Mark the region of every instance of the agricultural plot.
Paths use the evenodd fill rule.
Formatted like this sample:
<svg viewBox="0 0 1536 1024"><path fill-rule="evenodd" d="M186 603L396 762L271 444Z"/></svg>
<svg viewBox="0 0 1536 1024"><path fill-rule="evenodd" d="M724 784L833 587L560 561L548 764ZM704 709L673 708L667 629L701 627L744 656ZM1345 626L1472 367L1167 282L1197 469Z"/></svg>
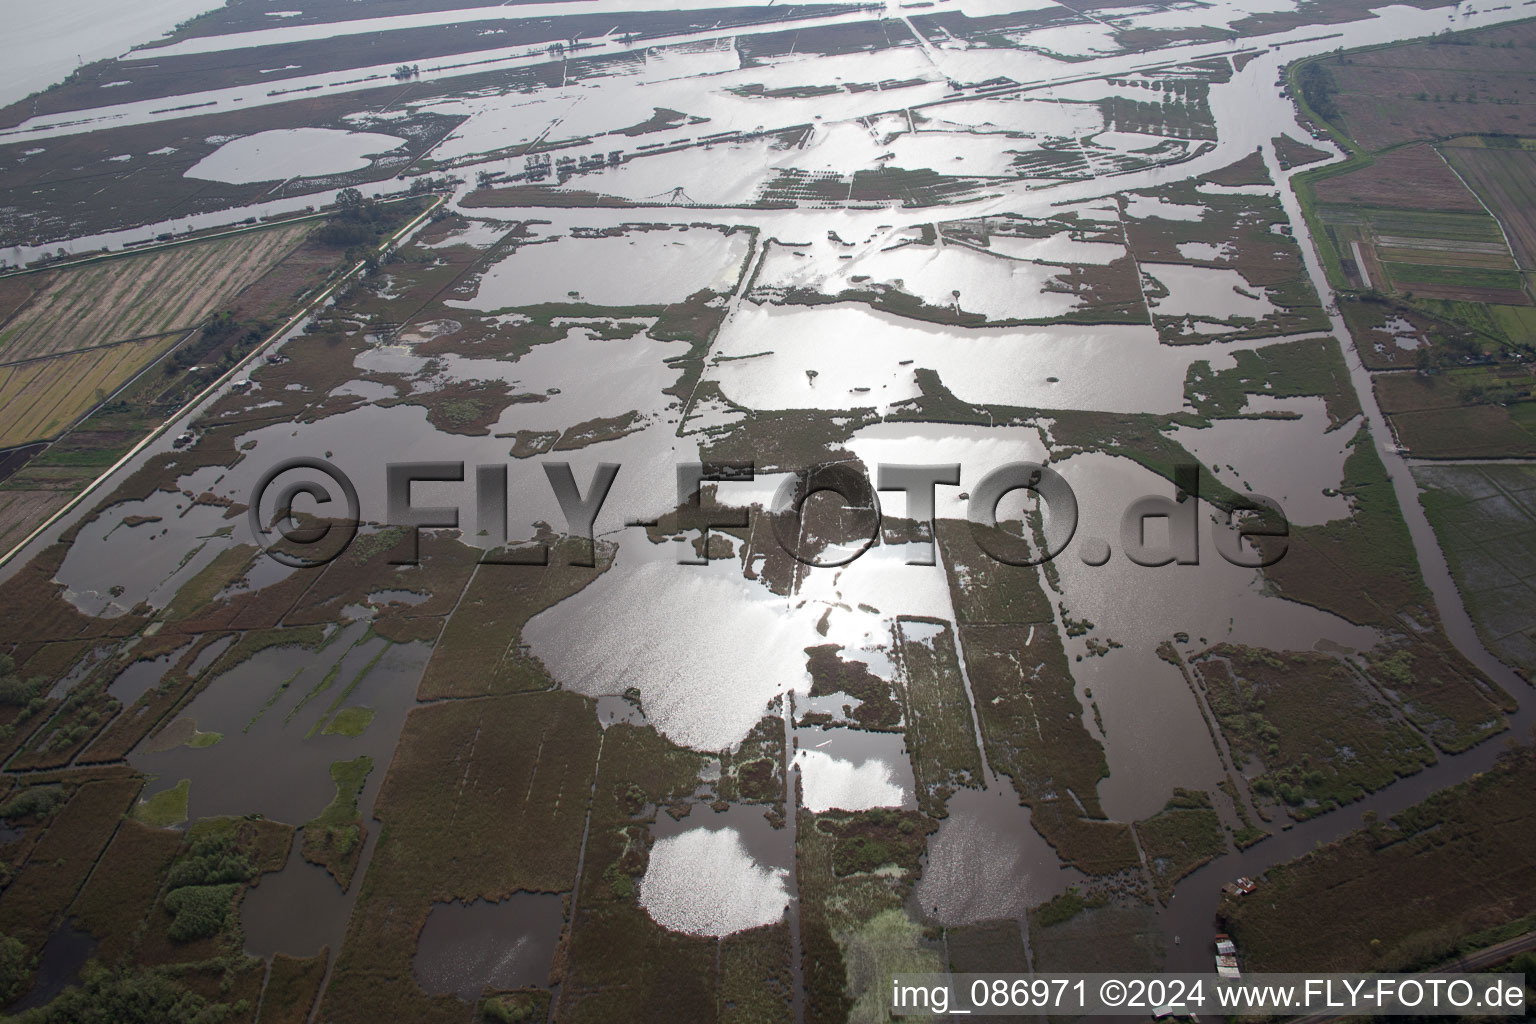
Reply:
<svg viewBox="0 0 1536 1024"><path fill-rule="evenodd" d="M8 447L53 437L95 406L100 404L143 368L176 344L179 335L161 336L25 362L0 365L0 447Z"/></svg>
<svg viewBox="0 0 1536 1024"><path fill-rule="evenodd" d="M57 436L179 342L186 331L223 306L294 250L314 226L304 222L168 248L15 279L29 283L31 292L0 326L0 448Z"/></svg>
<svg viewBox="0 0 1536 1024"><path fill-rule="evenodd" d="M1536 560L1536 471L1530 466L1489 464L1415 467L1414 475L1421 491L1420 499L1447 557L1458 588L1484 642L1529 679L1536 673Z"/></svg>
<svg viewBox="0 0 1536 1024"><path fill-rule="evenodd" d="M292 251L314 226L308 221L170 247L150 253L104 260L65 270L45 272L48 282L0 326L0 362L8 363L173 332L198 323Z"/></svg>
<svg viewBox="0 0 1536 1024"><path fill-rule="evenodd" d="M1468 184L1496 213L1504 227L1521 267L1527 270L1536 268L1536 152L1523 146L1488 145L1489 139L1459 139L1441 149L1446 158Z"/></svg>
<svg viewBox="0 0 1536 1024"><path fill-rule="evenodd" d="M1303 81L1304 95L1316 112L1339 125L1366 150L1374 152L1399 143L1416 140L1437 140L1474 133L1532 134L1536 129L1531 103L1536 99L1536 75L1529 61L1529 44L1536 41L1536 26L1528 20L1455 36L1331 56L1315 62L1311 82Z"/></svg>

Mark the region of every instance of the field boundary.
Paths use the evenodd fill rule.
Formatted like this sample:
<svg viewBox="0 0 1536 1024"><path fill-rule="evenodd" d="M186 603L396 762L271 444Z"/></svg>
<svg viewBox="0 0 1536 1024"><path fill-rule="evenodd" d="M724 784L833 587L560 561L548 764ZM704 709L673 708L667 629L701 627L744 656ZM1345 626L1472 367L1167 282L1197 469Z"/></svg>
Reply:
<svg viewBox="0 0 1536 1024"><path fill-rule="evenodd" d="M138 442L127 452L0 558L0 567L6 566L36 539L81 505L94 491L216 392L224 387L248 366L264 354L317 306L328 298L366 266L367 260L360 260L304 304L294 315L231 368L178 409ZM419 215L374 248L382 250L397 244L404 236L424 223L448 198L448 194L438 194L435 200Z"/></svg>

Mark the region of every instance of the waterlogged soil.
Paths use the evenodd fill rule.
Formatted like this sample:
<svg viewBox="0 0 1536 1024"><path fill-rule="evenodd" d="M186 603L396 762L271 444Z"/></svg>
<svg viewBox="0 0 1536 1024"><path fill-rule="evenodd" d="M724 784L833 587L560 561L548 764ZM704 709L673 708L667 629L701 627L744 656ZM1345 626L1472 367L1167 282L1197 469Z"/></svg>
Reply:
<svg viewBox="0 0 1536 1024"><path fill-rule="evenodd" d="M432 994L453 994L471 1003L486 989L509 989L546 986L563 925L565 897L559 894L517 893L500 902L447 903L434 906L419 937L412 970L424 990Z"/></svg>
<svg viewBox="0 0 1536 1024"><path fill-rule="evenodd" d="M1297 528L1346 528L1346 440L1327 397L1248 394L1235 414L1197 414L1189 395L1190 365L1236 366L1223 335L1265 332L1252 324L1309 297L1278 256L1270 278L1244 264L1241 240L1211 239L1213 216L1250 194L1225 187L1166 189L1258 155L1273 176L1275 136L1293 117L1271 83L1290 56L1443 27L1443 12L1408 11L1345 28L1338 39L1150 75L1127 40L1203 39L1180 53L1193 61L1232 46L1206 31L1255 12L1225 3L1204 14L1148 7L1089 24L1008 23L1006 48L963 18L916 17L866 45L856 36L760 32L754 41L573 60L520 95L420 96L435 118L468 118L435 157L465 162L546 136L587 161L546 195L756 205L724 214L691 208L654 227L624 208L540 209L528 243L497 250L525 211L406 250L365 295L344 297L288 346L333 346L326 372L267 382L214 408L218 432L154 493L141 491L80 528L56 576L79 611L134 624L130 608L179 619L178 592L247 538L242 506L259 474L284 457L324 455L355 481L366 520L384 520L386 462L464 461L466 480L417 485L414 504L457 508L465 542L496 534L474 488L474 466L510 466L506 533L515 539L565 528L543 467L568 461L582 491L601 461L622 467L595 527L613 564L510 637L485 637L489 657L524 659L564 690L423 704L423 716L491 701L575 701L609 730L590 729L599 788L558 794L570 863L540 865L538 889L574 878L583 800L600 820L617 798L598 742L621 749L642 721L680 780L658 805L626 808L621 851L609 833L597 843L637 871L616 881L588 862L579 894L503 890L504 900L419 904L423 926L394 975L457 1020L485 990L548 986L566 919L670 944L757 934L786 920L788 973L845 955L861 971L878 938L902 935L900 953L928 957L917 926L1017 922L1079 885L1101 903L1073 927L1124 917L1142 940L1164 926L1170 966L1201 960L1217 888L1350 831L1360 810L1390 813L1492 762L1488 743L1196 870L1162 910L1149 902L1168 889L1128 857L1084 858L1084 834L1117 848L1182 790L1205 795L1233 831L1253 806L1185 663L1219 644L1306 655L1308 665L1370 652L1382 636L1309 604L1281 599L1256 571L1217 554L1218 500L1259 493L1279 500ZM370 869L381 834L372 813L431 653L430 641L392 643L401 616L432 637L461 592L422 594L393 571L330 594L340 612L307 647L274 646L222 671L172 719L170 736L221 733L218 743L131 752L151 797L188 779L188 818L254 813L301 825L332 800L331 763L370 755L376 764L357 801L368 834L350 892L291 847L285 865L244 894L239 915L248 953L366 957L373 934L347 936L359 892L376 927L403 883ZM980 588L975 566L906 564L930 547L904 522L850 565L809 567L785 556L766 517L751 515L701 544L677 523L677 464L745 439L779 451L834 455L874 478L881 464L960 464L960 483L937 488L938 517L959 522L987 472L1019 460L1049 461L1074 489L1079 515L1071 546L1028 587ZM911 722L881 718L883 732L849 729L863 698L903 709L902 622L955 642L948 745L975 723L979 774L934 805L919 799ZM826 819L909 824L923 856L834 878L839 938L795 902L830 846L799 829ZM1226 489L1188 504L1199 564L1135 565L1123 516L1138 498L1173 495L1171 458L1182 449ZM782 716L804 723L790 729L788 804L711 804L693 770ZM1137 293L1110 323L964 324L1077 317L1090 305L1050 282L1110 279L1129 248L1106 211L1157 250L1128 282ZM963 192L977 198L964 214L1051 217L1050 203L1097 200L1094 225L1030 235L944 225L926 207ZM241 134L214 145L223 180L343 172L385 149L282 149L328 165L245 167ZM1014 737L1027 709L976 704L971 668L997 679L1000 663L1064 718ZM948 84L1067 76L1048 97L944 99ZM850 677L865 697L813 690L806 652L828 648L868 669ZM127 703L163 679L173 654L122 670L107 692ZM764 473L709 496L736 509L767 506L784 475ZM709 289L713 306L673 335L657 329L657 311ZM229 591L284 593L297 579L260 558ZM728 941L699 956L700 975L740 979ZM582 314L527 343L523 334L551 302ZM1174 551L1179 515L1150 527L1142 546ZM358 736L325 729L346 708L372 715ZM389 110L347 123L393 139ZM462 584L493 570L459 547ZM743 267L749 240L775 243L762 264ZM1027 777L1064 750L1060 782ZM881 492L888 520L912 511L899 493ZM1007 521L1035 511L1016 494L1001 506ZM1300 40L1317 28L1284 19L1268 23ZM1143 191L1119 207L1101 202L1110 191ZM720 1005L707 980L697 983L700 1005ZM959 423L886 421L917 412ZM1412 514L1420 553L1437 552ZM200 655L194 676L231 648ZM80 133L54 124L50 146ZM1510 721L1523 736L1530 701ZM1022 650L1052 662L1013 665ZM1435 576L1439 603L1460 608ZM1471 626L1447 615L1458 641Z"/></svg>

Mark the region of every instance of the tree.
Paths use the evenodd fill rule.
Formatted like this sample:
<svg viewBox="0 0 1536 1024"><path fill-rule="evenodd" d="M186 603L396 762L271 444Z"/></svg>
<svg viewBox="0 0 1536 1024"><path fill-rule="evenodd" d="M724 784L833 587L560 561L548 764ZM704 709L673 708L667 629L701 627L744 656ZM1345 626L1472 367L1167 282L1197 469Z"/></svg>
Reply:
<svg viewBox="0 0 1536 1024"><path fill-rule="evenodd" d="M249 1005L214 1003L178 985L167 977L146 969L109 968L89 963L82 971L82 986L69 986L47 1006L25 1011L12 1019L22 1024L219 1024L230 1019L232 1013L246 1013Z"/></svg>
<svg viewBox="0 0 1536 1024"><path fill-rule="evenodd" d="M41 692L44 680L39 677L25 680L17 673L14 660L6 655L0 655L0 704L16 706L26 705Z"/></svg>
<svg viewBox="0 0 1536 1024"><path fill-rule="evenodd" d="M23 992L30 980L30 957L24 944L12 936L0 936L0 1005L7 1004L13 1001Z"/></svg>
<svg viewBox="0 0 1536 1024"><path fill-rule="evenodd" d="M343 210L354 210L360 208L363 202L363 196L358 189L349 187L341 190L337 193L336 202L337 207Z"/></svg>

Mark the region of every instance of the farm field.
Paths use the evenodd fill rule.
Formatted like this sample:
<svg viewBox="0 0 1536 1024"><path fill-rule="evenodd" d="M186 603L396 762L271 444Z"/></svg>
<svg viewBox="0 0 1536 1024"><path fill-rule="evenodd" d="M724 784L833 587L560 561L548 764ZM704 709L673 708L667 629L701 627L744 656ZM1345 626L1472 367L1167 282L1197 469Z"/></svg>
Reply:
<svg viewBox="0 0 1536 1024"><path fill-rule="evenodd" d="M130 378L178 342L181 334L163 334L141 340L124 342L17 363L0 364L0 447L10 447L53 437L120 388Z"/></svg>
<svg viewBox="0 0 1536 1024"><path fill-rule="evenodd" d="M1487 644L1528 678L1536 677L1536 566L1531 557L1536 548L1536 467L1518 465L1419 466L1414 472L1422 503L1440 541L1475 624Z"/></svg>
<svg viewBox="0 0 1536 1024"><path fill-rule="evenodd" d="M1442 151L1449 162L1490 207L1497 211L1522 268L1528 271L1536 269L1536 152L1524 145L1512 146L1506 145L1490 146L1485 139L1458 139L1445 146Z"/></svg>
<svg viewBox="0 0 1536 1024"><path fill-rule="evenodd" d="M141 254L106 259L71 268L10 279L13 285L24 284L32 289L31 297L0 324L0 365L105 345L120 341L161 335L193 327L285 257L314 229L312 222L297 222L222 238L188 243Z"/></svg>
<svg viewBox="0 0 1536 1024"><path fill-rule="evenodd" d="M1322 58L1301 65L1291 77L1315 121L1324 124L1352 155L1345 162L1298 175L1296 183L1331 283L1337 288L1364 364L1375 371L1414 368L1419 379L1377 377L1375 389L1397 439L1411 454L1434 459L1525 454L1533 451L1531 385L1527 362L1536 357L1531 256L1536 231L1532 152L1522 134L1536 135L1523 104L1536 82L1521 56L1536 39L1529 22L1441 38Z"/></svg>

